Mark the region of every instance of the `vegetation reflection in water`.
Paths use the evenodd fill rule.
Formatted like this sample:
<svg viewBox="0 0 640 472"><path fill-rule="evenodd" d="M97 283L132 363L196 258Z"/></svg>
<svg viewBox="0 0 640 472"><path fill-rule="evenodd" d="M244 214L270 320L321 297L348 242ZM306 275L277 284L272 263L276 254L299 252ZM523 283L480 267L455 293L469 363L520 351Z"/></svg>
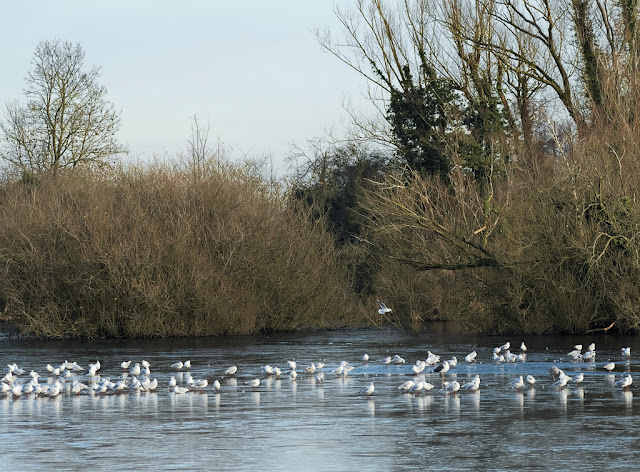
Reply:
<svg viewBox="0 0 640 472"><path fill-rule="evenodd" d="M528 348L525 359L517 362L493 362L494 349L507 339L456 335L445 331L417 336L395 331L361 330L244 338L83 343L35 343L4 340L0 345L0 355L7 365L15 362L26 371L14 383L27 384L31 368L41 373L40 385L56 385L45 366L68 357L86 369L60 379L63 389L57 396L6 393L0 399L1 437L23 446L8 452L7 463L15 468L73 463L97 467L122 466L152 453L141 464L140 469L170 469L177 464L198 470L213 464L219 469L258 467L265 469L300 467L311 470L350 470L375 456L374 469L406 468L456 469L464 466L484 469L576 467L587 462L597 467L630 466L638 458L633 445L639 436L635 427L634 384L627 388L616 387L615 381L638 370L638 342L633 338L605 337L594 338L540 337L525 339ZM90 385L86 370L100 358L101 367L95 374L116 384L125 379L129 388L120 392L95 393L91 388L71 394L74 379ZM132 389L131 369L144 358L150 362L150 378L159 380L156 390ZM416 359L429 360L429 351L443 360L459 360L444 373L431 373L437 364L426 366L418 376L412 371ZM586 346L595 341L597 346L595 362L573 361L567 354L579 341ZM479 389L473 392L463 388L452 394L443 389L444 382L469 383L477 375L481 380ZM553 387L560 374L551 375L549 367L556 366L572 378L583 373L582 383L569 382L562 388ZM208 380L208 386L178 394L168 386L173 376L177 386L189 388L190 380ZM432 383L433 389L414 393L397 388L405 381ZM538 382L515 389L513 379L533 375ZM130 447L132 440L154 445L150 453ZM398 355L406 362L384 364L379 360ZM298 377L292 381L287 360L295 361ZM264 366L281 367L280 376L263 372ZM338 376L341 361L355 368ZM474 349L478 354L473 363L462 359ZM170 366L191 359L189 370ZM371 382L376 386L371 395L360 394ZM232 364L238 366L235 375L224 374ZM74 454L59 448L61 437ZM631 356L622 356L621 347L631 347ZM311 363L326 365L310 374ZM602 366L612 361L616 363L611 373ZM123 374L121 362L134 361ZM246 383L259 378L261 383L254 388ZM426 445L438 447L438 459ZM371 357L367 363L360 360L365 352ZM215 379L220 382L219 392L212 386ZM325 373L321 382L317 376L319 369ZM512 343L518 353L521 340ZM571 440L579 430L581 441Z"/></svg>

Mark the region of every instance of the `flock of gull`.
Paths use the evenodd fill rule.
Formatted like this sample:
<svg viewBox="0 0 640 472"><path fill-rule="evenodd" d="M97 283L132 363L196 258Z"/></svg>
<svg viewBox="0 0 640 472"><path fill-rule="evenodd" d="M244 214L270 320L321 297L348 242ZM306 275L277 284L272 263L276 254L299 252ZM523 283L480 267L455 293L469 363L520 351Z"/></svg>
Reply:
<svg viewBox="0 0 640 472"><path fill-rule="evenodd" d="M143 360L137 364L127 360L119 364L122 372L117 379L102 375L100 361L90 364L86 369L75 362L65 361L58 366L46 365L46 381L40 382L41 375L32 369L29 374L15 363L7 364L6 374L0 381L0 396L18 398L28 395L55 397L64 393L79 395L85 393L93 395L120 394L127 392L152 392L158 390L158 379L152 376L150 362ZM457 368L458 362L456 356L446 360L428 350L426 360L416 360L408 373L411 377L396 387L399 391L420 395L435 388L434 384L427 381L426 373L441 377L441 390L447 394L455 394L459 391L477 392L481 385L480 374L461 384L456 380L447 380L446 374ZM314 362L300 368L295 360L289 360L284 368L268 365L261 366L261 374L246 381L245 385L253 390L259 388L263 377L280 378L285 375L294 383L300 374L317 384L322 384L328 377L346 377L355 367L347 361L340 361L335 368L328 367L322 362ZM168 391L177 395L212 390L218 394L221 390L220 380L196 379L190 373L191 361L180 361L166 367L181 375L171 375L168 385ZM508 363L513 364L526 361L527 347L523 341L517 353L511 351L511 343L507 343L493 349L491 361L497 364ZM554 363L548 371L552 379L551 387L561 390L570 384L579 385L584 379L584 373L580 372L573 376L568 375ZM571 361L595 363L596 353L595 344L590 344L584 353L580 344L566 355ZM406 360L399 355L387 356L374 362L367 353L361 357L362 365L378 362L380 366L407 365ZM531 375L519 375L508 383L507 387L517 390L533 387L537 380ZM629 373L614 381L615 388L628 389L634 380ZM370 397L375 391L375 382L371 382L359 390L360 395ZM239 375L238 367L234 365L225 370L222 379ZM464 357L464 363L475 364L478 352L472 351ZM607 362L600 367L609 373L616 368L615 362ZM628 359L632 353L630 347L621 348L621 357Z"/></svg>

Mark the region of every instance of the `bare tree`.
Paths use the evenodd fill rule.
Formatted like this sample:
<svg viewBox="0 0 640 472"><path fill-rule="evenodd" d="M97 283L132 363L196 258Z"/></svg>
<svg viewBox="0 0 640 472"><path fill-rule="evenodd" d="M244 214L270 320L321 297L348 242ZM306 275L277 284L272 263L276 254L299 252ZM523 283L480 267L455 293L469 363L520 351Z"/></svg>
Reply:
<svg viewBox="0 0 640 472"><path fill-rule="evenodd" d="M28 102L24 107L16 101L7 104L5 121L0 122L2 142L0 157L19 171L35 174L46 172L56 173L59 169L72 168L80 165L98 167L108 165L108 158L126 152L126 148L116 141L115 135L120 126L120 114L106 98L106 89L98 83L99 69L95 67L88 71L83 71L84 52L81 45L59 40L42 42L37 46L32 63L33 68L27 75L24 93Z"/></svg>

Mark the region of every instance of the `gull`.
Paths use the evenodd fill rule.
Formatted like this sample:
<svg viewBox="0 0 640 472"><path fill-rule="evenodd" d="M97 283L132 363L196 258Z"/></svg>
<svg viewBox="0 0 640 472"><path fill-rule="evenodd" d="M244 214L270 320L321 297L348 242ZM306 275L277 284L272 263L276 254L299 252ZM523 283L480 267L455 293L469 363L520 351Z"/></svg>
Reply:
<svg viewBox="0 0 640 472"><path fill-rule="evenodd" d="M215 380L212 385L215 391L218 392L220 391L221 387L221 385L219 381L217 380Z"/></svg>
<svg viewBox="0 0 640 472"><path fill-rule="evenodd" d="M142 360L141 363L141 365L143 368L150 369L150 363L148 361L144 360Z"/></svg>
<svg viewBox="0 0 640 472"><path fill-rule="evenodd" d="M557 388L560 389L564 388L570 380L570 377L562 373L559 377L557 381L552 384L552 386Z"/></svg>
<svg viewBox="0 0 640 472"><path fill-rule="evenodd" d="M208 386L208 381L207 379L203 379L195 380L192 379L189 385L190 385L191 389L193 389L202 390Z"/></svg>
<svg viewBox="0 0 640 472"><path fill-rule="evenodd" d="M126 381L122 380L116 384L112 390L116 392L121 392L128 388Z"/></svg>
<svg viewBox="0 0 640 472"><path fill-rule="evenodd" d="M415 394L418 395L420 391L424 390L425 386L425 382L423 381L419 381L415 383L410 387L409 388L409 392L413 393L417 393Z"/></svg>
<svg viewBox="0 0 640 472"><path fill-rule="evenodd" d="M278 367L274 367L273 370L273 372L278 379L281 374L281 369Z"/></svg>
<svg viewBox="0 0 640 472"><path fill-rule="evenodd" d="M588 351L595 351L595 347L596 347L595 343L591 343L588 347Z"/></svg>
<svg viewBox="0 0 640 472"><path fill-rule="evenodd" d="M365 353L365 355L364 353L361 359L364 362L368 362L369 360L369 355Z"/></svg>
<svg viewBox="0 0 640 472"><path fill-rule="evenodd" d="M157 388L158 384L158 381L155 377L147 386L148 391L153 391Z"/></svg>
<svg viewBox="0 0 640 472"><path fill-rule="evenodd" d="M422 362L419 363L421 364L415 364L412 366L412 370L416 376L423 372L426 366L426 363Z"/></svg>
<svg viewBox="0 0 640 472"><path fill-rule="evenodd" d="M560 370L557 366L553 365L549 368L549 372L554 379L557 376L559 376Z"/></svg>
<svg viewBox="0 0 640 472"><path fill-rule="evenodd" d="M95 364L90 364L89 367L88 376L91 377L95 377L99 368L99 366Z"/></svg>
<svg viewBox="0 0 640 472"><path fill-rule="evenodd" d="M140 364L139 363L135 363L134 367L130 370L130 374L133 376L139 376L141 372Z"/></svg>
<svg viewBox="0 0 640 472"><path fill-rule="evenodd" d="M176 394L185 394L190 390L187 388L176 385L175 387L174 385L173 392ZM192 396L191 398L193 398Z"/></svg>
<svg viewBox="0 0 640 472"><path fill-rule="evenodd" d="M509 385L513 387L517 390L523 386L524 385L524 381L523 376L519 376L512 380Z"/></svg>
<svg viewBox="0 0 640 472"><path fill-rule="evenodd" d="M434 368L432 372L440 372L443 376L450 368L450 366L448 361L445 361L441 364L440 364Z"/></svg>
<svg viewBox="0 0 640 472"><path fill-rule="evenodd" d="M524 342L522 342L520 348L521 351L525 352L527 351L527 347Z"/></svg>
<svg viewBox="0 0 640 472"><path fill-rule="evenodd" d="M572 360L577 360L582 358L581 350L575 349L574 349L567 354L567 356L572 358Z"/></svg>
<svg viewBox="0 0 640 472"><path fill-rule="evenodd" d="M289 375L289 376L291 380L296 380L297 376L297 372L294 370L292 370Z"/></svg>
<svg viewBox="0 0 640 472"><path fill-rule="evenodd" d="M261 369L262 371L268 375L272 375L274 372L274 370L272 366L268 365L264 365Z"/></svg>
<svg viewBox="0 0 640 472"><path fill-rule="evenodd" d="M21 375L25 373L25 370L20 368L17 364L18 363L15 363L11 364L7 364L8 369L8 373L9 372L16 375Z"/></svg>
<svg viewBox="0 0 640 472"><path fill-rule="evenodd" d="M13 374L9 372L2 378L2 381L7 383L12 384L15 382L16 378Z"/></svg>
<svg viewBox="0 0 640 472"><path fill-rule="evenodd" d="M288 367L289 365L290 370L295 370L297 366L297 363L294 361L287 361Z"/></svg>
<svg viewBox="0 0 640 472"><path fill-rule="evenodd" d="M38 378L40 378L40 375L35 371L31 370L30 374L29 374L32 378L33 379L37 381Z"/></svg>
<svg viewBox="0 0 640 472"><path fill-rule="evenodd" d="M129 387L131 390L138 391L144 388L142 384L138 378L137 377L133 377L130 387ZM174 384L174 388L176 387Z"/></svg>
<svg viewBox="0 0 640 472"><path fill-rule="evenodd" d="M48 372L52 373L54 369L54 368L51 364L47 364L46 369Z"/></svg>
<svg viewBox="0 0 640 472"><path fill-rule="evenodd" d="M255 378L245 382L245 383L250 386L255 390L255 388L259 386L261 381L260 380L259 378Z"/></svg>
<svg viewBox="0 0 640 472"><path fill-rule="evenodd" d="M169 388L175 387L177 385L176 378L173 376L171 376L169 383Z"/></svg>
<svg viewBox="0 0 640 472"><path fill-rule="evenodd" d="M608 371L612 371L615 367L615 362L610 362L608 363L603 365L603 368L607 370Z"/></svg>
<svg viewBox="0 0 640 472"><path fill-rule="evenodd" d="M631 347L624 347L622 348L621 349L621 355L624 356L630 356L631 354Z"/></svg>
<svg viewBox="0 0 640 472"><path fill-rule="evenodd" d="M519 362L525 362L526 360L526 354L523 352L516 356L516 361Z"/></svg>
<svg viewBox="0 0 640 472"><path fill-rule="evenodd" d="M74 361L71 365L71 369L77 372L84 370L84 368L79 365Z"/></svg>
<svg viewBox="0 0 640 472"><path fill-rule="evenodd" d="M492 358L494 362L496 362L500 363L505 361L505 359L504 355L499 355L498 353L494 352Z"/></svg>
<svg viewBox="0 0 640 472"><path fill-rule="evenodd" d="M571 377L571 382L572 382L576 384L580 384L584 379L584 373L581 372L575 376L572 379Z"/></svg>
<svg viewBox="0 0 640 472"><path fill-rule="evenodd" d="M375 389L374 383L372 382L360 391L360 395L364 395L369 396L372 394Z"/></svg>
<svg viewBox="0 0 640 472"><path fill-rule="evenodd" d="M178 362L171 364L171 366L170 367L179 371L184 367L184 363L182 361L178 361Z"/></svg>
<svg viewBox="0 0 640 472"><path fill-rule="evenodd" d="M325 367L325 364L322 362L318 362L315 364L316 368L317 369L321 369ZM348 364L346 361L342 361L344 362Z"/></svg>
<svg viewBox="0 0 640 472"><path fill-rule="evenodd" d="M455 356L450 359L450 360L446 361L448 362L450 367L452 368L456 368L458 362L456 357Z"/></svg>
<svg viewBox="0 0 640 472"><path fill-rule="evenodd" d="M315 376L315 382L320 383L324 382L325 377L324 372L320 371L321 372L317 372Z"/></svg>
<svg viewBox="0 0 640 472"><path fill-rule="evenodd" d="M126 371L129 367L132 361L130 360L128 361L124 361L121 363L121 367L123 371Z"/></svg>
<svg viewBox="0 0 640 472"><path fill-rule="evenodd" d="M596 355L596 352L593 350L588 350L587 352L582 355L582 359L585 360L594 360Z"/></svg>
<svg viewBox="0 0 640 472"><path fill-rule="evenodd" d="M510 350L506 350L504 356L506 360L510 363L515 363L517 359L517 356L509 351Z"/></svg>
<svg viewBox="0 0 640 472"><path fill-rule="evenodd" d="M465 357L465 361L469 363L470 363L474 362L477 356L477 352L475 351L473 351L466 356Z"/></svg>
<svg viewBox="0 0 640 472"><path fill-rule="evenodd" d="M381 359L380 358L380 362L385 365L389 365L392 361L392 358L389 356L386 357Z"/></svg>
<svg viewBox="0 0 640 472"><path fill-rule="evenodd" d="M392 361L394 364L403 364L406 362L405 359L400 356L396 354L393 358Z"/></svg>
<svg viewBox="0 0 640 472"><path fill-rule="evenodd" d="M527 375L526 377L526 381L529 385L533 386L536 382L536 381L535 377L531 375Z"/></svg>
<svg viewBox="0 0 640 472"><path fill-rule="evenodd" d="M510 342L507 342L501 346L500 347L501 350L506 350L510 349Z"/></svg>
<svg viewBox="0 0 640 472"><path fill-rule="evenodd" d="M480 376L476 375L472 380L462 385L461 388L471 391L475 391L479 389L480 383Z"/></svg>
<svg viewBox="0 0 640 472"><path fill-rule="evenodd" d="M54 384L48 389L47 394L51 397L55 397L61 393L64 388L59 382L57 382Z"/></svg>
<svg viewBox="0 0 640 472"><path fill-rule="evenodd" d="M313 362L309 365L311 366L306 367L305 370L308 373L315 373L316 369L316 367L314 363Z"/></svg>
<svg viewBox="0 0 640 472"><path fill-rule="evenodd" d="M428 351L428 355L426 361L427 365L434 365L440 362L440 356L438 355L433 354L431 351Z"/></svg>
<svg viewBox="0 0 640 472"><path fill-rule="evenodd" d="M16 383L12 388L11 390L13 395L16 397L18 397L22 395L22 385Z"/></svg>
<svg viewBox="0 0 640 472"><path fill-rule="evenodd" d="M186 369L190 369L191 367L191 362L190 360L186 360L188 361L184 362L183 367Z"/></svg>
<svg viewBox="0 0 640 472"><path fill-rule="evenodd" d="M399 387L398 385L398 389L401 390L407 391L411 389L415 384L416 383L411 380L410 380L403 382Z"/></svg>
<svg viewBox="0 0 640 472"><path fill-rule="evenodd" d="M336 375L341 375L343 372L345 365L341 363L337 368L332 370L332 372L338 374Z"/></svg>
<svg viewBox="0 0 640 472"><path fill-rule="evenodd" d="M622 389L629 387L632 383L633 379L629 373L628 375L621 378L620 380L616 381L614 385L619 388L624 388Z"/></svg>
<svg viewBox="0 0 640 472"><path fill-rule="evenodd" d="M232 375L233 375L238 371L237 366L234 365L225 370L225 374Z"/></svg>
<svg viewBox="0 0 640 472"><path fill-rule="evenodd" d="M448 393L453 393L457 392L460 388L459 382L455 381L455 380L450 382L445 382L444 386L444 390Z"/></svg>
<svg viewBox="0 0 640 472"><path fill-rule="evenodd" d="M392 309L388 308L384 303L379 300L376 300L379 305L379 308L378 313L382 315L392 312Z"/></svg>

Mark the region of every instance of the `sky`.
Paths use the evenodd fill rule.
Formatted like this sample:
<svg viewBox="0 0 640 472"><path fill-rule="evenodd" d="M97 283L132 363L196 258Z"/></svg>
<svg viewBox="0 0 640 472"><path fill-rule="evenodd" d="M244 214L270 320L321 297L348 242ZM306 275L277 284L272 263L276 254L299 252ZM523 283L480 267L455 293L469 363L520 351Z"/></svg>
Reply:
<svg viewBox="0 0 640 472"><path fill-rule="evenodd" d="M339 135L349 123L345 100L367 113L366 84L362 77L320 47L315 35L315 29L329 29L338 36L342 31L334 13L335 3L330 0L186 0L181 2L158 0L112 0L100 2L82 0L7 2L0 17L3 71L0 75L0 100L2 108L7 101L24 98L22 93L36 46L40 41L59 39L81 44L85 52L85 68L100 67L100 82L108 91L107 97L121 112L120 142L128 147L132 158L146 159L152 156L174 156L185 149L194 114L211 127L210 140L219 140L233 157L272 157L276 172L281 175L286 169L284 158L293 143L303 147L309 139L325 135L328 129ZM342 0L339 7L348 8L351 2Z"/></svg>

